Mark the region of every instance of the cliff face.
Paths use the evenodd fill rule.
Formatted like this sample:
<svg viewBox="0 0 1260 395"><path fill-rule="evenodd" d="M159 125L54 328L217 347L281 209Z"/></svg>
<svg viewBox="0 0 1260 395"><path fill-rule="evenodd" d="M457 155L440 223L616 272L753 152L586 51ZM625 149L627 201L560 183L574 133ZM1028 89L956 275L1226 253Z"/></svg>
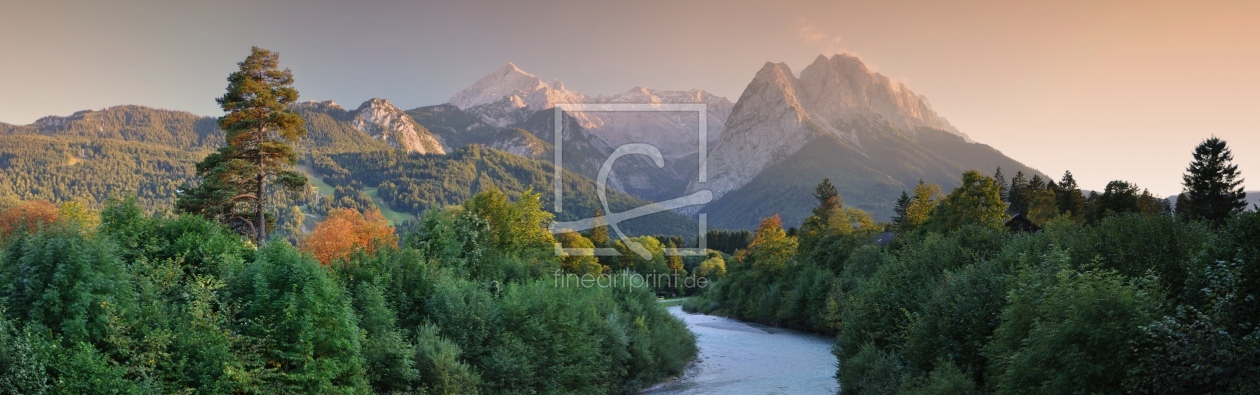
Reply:
<svg viewBox="0 0 1260 395"><path fill-rule="evenodd" d="M399 148L411 152L444 154L446 152L434 135L417 123L409 116L387 100L377 98L366 101L354 111L351 121L354 128L386 143L395 148Z"/></svg>
<svg viewBox="0 0 1260 395"><path fill-rule="evenodd" d="M848 55L836 55L830 58L820 56L796 77L785 64L766 63L746 88L728 118L722 136L709 153L709 181L702 186L693 181L688 190L709 189L718 197L744 185L765 168L784 160L822 134L830 134L860 149L864 131L858 125L874 123L888 125L907 134L922 128L944 131L967 139L943 118L933 111L925 98L916 95L903 85L877 73L871 72L858 58Z"/></svg>

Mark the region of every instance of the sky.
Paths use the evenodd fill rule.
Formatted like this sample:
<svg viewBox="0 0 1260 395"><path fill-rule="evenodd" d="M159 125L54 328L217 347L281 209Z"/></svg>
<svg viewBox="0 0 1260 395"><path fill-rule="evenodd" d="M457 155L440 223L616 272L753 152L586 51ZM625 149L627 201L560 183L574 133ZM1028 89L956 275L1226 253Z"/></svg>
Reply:
<svg viewBox="0 0 1260 395"><path fill-rule="evenodd" d="M386 98L404 109L446 102L457 91L510 61L545 80L562 79L568 88L592 95L621 93L637 86L671 90L701 88L735 101L756 72L766 61L785 62L797 72L820 54L850 53L861 57L868 66L926 96L936 110L964 133L1054 177L1069 169L1085 189L1101 189L1109 180L1124 179L1164 196L1176 194L1193 146L1213 134L1229 142L1243 175L1253 178L1250 189L1260 189L1260 2L1256 1L798 1L474 1L112 1L6 0L0 3L0 122L25 125L40 117L130 103L215 116L220 113L213 100L224 92L226 77L254 44L280 53L282 65L292 69L303 100L333 100L352 108L372 97Z"/></svg>

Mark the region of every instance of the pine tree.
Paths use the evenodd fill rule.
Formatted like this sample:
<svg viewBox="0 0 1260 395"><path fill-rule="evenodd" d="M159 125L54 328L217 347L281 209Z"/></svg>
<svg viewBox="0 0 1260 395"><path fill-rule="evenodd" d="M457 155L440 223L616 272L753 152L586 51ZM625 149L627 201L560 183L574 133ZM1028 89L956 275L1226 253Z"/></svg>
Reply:
<svg viewBox="0 0 1260 395"><path fill-rule="evenodd" d="M905 222L906 218L906 213L911 203L911 200L907 192L903 190L902 194L895 204L894 211L895 215L892 220L894 225L895 225L900 229Z"/></svg>
<svg viewBox="0 0 1260 395"><path fill-rule="evenodd" d="M1039 175L1034 175L1028 184L1028 188L1031 195L1039 191L1046 190L1048 186L1044 179Z"/></svg>
<svg viewBox="0 0 1260 395"><path fill-rule="evenodd" d="M1204 219L1218 223L1232 215L1241 212L1246 206L1246 194L1243 190L1242 181L1237 165L1232 163L1233 156L1225 141L1213 136L1195 147L1192 160L1183 177L1183 192L1179 196L1176 208L1177 213L1185 218Z"/></svg>
<svg viewBox="0 0 1260 395"><path fill-rule="evenodd" d="M1000 167L998 167L994 175L994 179L998 186L1000 194L1002 201L1009 203L1009 187L1006 180L1005 176L1002 171Z"/></svg>
<svg viewBox="0 0 1260 395"><path fill-rule="evenodd" d="M1028 207L1030 198L1029 193L1029 183L1022 171L1019 171L1011 182L1008 194L1009 208L1010 214L1027 214Z"/></svg>
<svg viewBox="0 0 1260 395"><path fill-rule="evenodd" d="M839 201L839 193L836 187L830 182L829 178L824 178L823 182L816 186L814 196L820 205L815 209L815 213L825 212L837 207L841 204Z"/></svg>
<svg viewBox="0 0 1260 395"><path fill-rule="evenodd" d="M1060 214L1070 215L1074 218L1079 218L1083 215L1085 206L1085 199L1078 185L1070 171L1066 171L1058 185L1056 196Z"/></svg>
<svg viewBox="0 0 1260 395"><path fill-rule="evenodd" d="M288 192L299 192L306 184L306 177L291 169L296 165L297 156L292 145L306 134L303 119L289 107L298 99L298 92L293 87L293 77L288 69L280 70L278 54L253 46L251 53L228 78L227 94L215 100L227 114L219 118L218 126L226 132L226 145L197 164L197 173L203 180L201 184L184 192L176 203L179 210L204 216L226 223L254 238L257 243L265 242L269 222L274 222L274 216L268 216L266 210L267 185L272 182Z"/></svg>

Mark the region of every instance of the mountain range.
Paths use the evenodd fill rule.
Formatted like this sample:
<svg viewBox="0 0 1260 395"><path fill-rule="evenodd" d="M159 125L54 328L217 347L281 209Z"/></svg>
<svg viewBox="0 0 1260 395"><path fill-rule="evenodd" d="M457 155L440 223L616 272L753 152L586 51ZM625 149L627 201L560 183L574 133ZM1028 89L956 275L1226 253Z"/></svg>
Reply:
<svg viewBox="0 0 1260 395"><path fill-rule="evenodd" d="M691 179L687 191L712 190L716 200L702 209L709 214L710 222L722 227L745 228L755 226L759 218L780 213L786 225L799 225L815 204L810 192L824 178L832 179L847 204L869 211L882 220L892 217L893 203L902 190L911 190L918 181L940 184L947 191L959 185L962 172L974 169L990 174L1000 167L1008 174L1044 175L986 145L972 141L933 110L926 98L916 94L903 84L868 69L857 57L842 54L829 57L819 56L797 76L783 63L766 63L753 77L727 119L721 138L708 154L707 180Z"/></svg>
<svg viewBox="0 0 1260 395"><path fill-rule="evenodd" d="M379 203L406 202L400 210L414 214L470 192L440 190L509 184L514 191L549 189L551 174L538 173L549 167L555 152L556 108L566 104L638 104L639 111L567 111L562 114L562 154L566 177L576 177L574 188L593 185L609 153L627 143L647 143L659 148L665 164L659 167L645 155L628 155L613 163L608 181L623 203L659 201L702 190L712 191L715 201L679 211L684 215L705 212L712 227L752 228L761 217L781 213L787 226L798 225L813 206L811 189L825 177L835 182L846 203L887 220L895 197L921 180L952 189L965 169L1042 174L966 136L904 85L868 69L858 58L849 55L821 56L796 75L783 63L765 63L735 103L700 89L668 91L637 87L613 96L591 96L567 88L562 81L546 81L510 63L453 95L448 103L403 110L384 99L370 99L351 111L331 101L307 101L293 106L307 121L308 135L300 144L308 162L325 156L342 169L314 175L363 188L409 196L379 196ZM16 142L0 146L0 167L12 174L42 164L50 168L34 172L63 184L90 184L58 176L79 165L75 178L92 178L81 164L122 152L161 151L161 161L128 163L115 157L112 171L135 175L115 188L93 183L110 194L140 187L154 203L170 200L178 185L191 178L191 165L223 141L214 119L184 112L122 105L98 111L81 111L66 117L45 117L28 126L0 124L0 136ZM7 190L24 198L68 197L101 199L104 192L40 187L36 178L0 177L0 195ZM699 129L699 113L679 111L641 111L664 108L668 104L704 104L705 128ZM389 165L451 168L441 174L420 170L391 171ZM39 136L46 144L13 149L20 136ZM517 164L492 176L460 172L483 172L506 160ZM699 180L700 146L707 146L706 178ZM658 221L673 229L683 227L678 215ZM354 160L371 161L375 167L355 165ZM468 145L486 149L469 154ZM443 164L444 157L464 162ZM379 174L395 174L395 179L380 178Z"/></svg>

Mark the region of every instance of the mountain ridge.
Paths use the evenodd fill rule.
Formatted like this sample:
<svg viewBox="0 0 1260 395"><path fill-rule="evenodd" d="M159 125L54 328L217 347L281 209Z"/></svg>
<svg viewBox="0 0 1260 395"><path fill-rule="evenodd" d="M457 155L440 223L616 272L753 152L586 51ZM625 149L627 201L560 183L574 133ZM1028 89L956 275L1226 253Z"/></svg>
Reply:
<svg viewBox="0 0 1260 395"><path fill-rule="evenodd" d="M560 80L545 81L509 62L453 95L449 103L493 126L504 127L518 126L539 111L550 110L562 104L643 104L659 107L664 104L687 103L705 103L708 109L706 113L707 125L704 135L707 143L715 142L722 132L723 126L733 104L727 99L700 89L681 91L664 91L639 86L615 95L591 97L579 91L567 89ZM669 112L566 111L588 132L606 142L602 149L610 152L617 147L629 143L652 143L667 157L676 158L693 154L698 148L698 116Z"/></svg>
<svg viewBox="0 0 1260 395"><path fill-rule="evenodd" d="M902 190L910 190L918 180L936 183L947 189L958 185L961 172L974 169L989 175L999 166L1011 173L1022 171L1029 175L1044 175L986 145L975 142L933 111L927 100L900 83L872 71L853 55L836 55L829 58L821 56L800 72L799 77L784 63L766 62L745 88L727 120L722 136L708 153L708 180L691 179L686 190L692 192L708 189L716 200L702 208L691 208L685 213L710 212L710 222L720 226L747 228L755 226L758 218L782 212L785 224L799 224L808 213L802 207L812 207L808 191L824 178L831 178L851 205L872 212L879 219L891 218L891 204Z"/></svg>

